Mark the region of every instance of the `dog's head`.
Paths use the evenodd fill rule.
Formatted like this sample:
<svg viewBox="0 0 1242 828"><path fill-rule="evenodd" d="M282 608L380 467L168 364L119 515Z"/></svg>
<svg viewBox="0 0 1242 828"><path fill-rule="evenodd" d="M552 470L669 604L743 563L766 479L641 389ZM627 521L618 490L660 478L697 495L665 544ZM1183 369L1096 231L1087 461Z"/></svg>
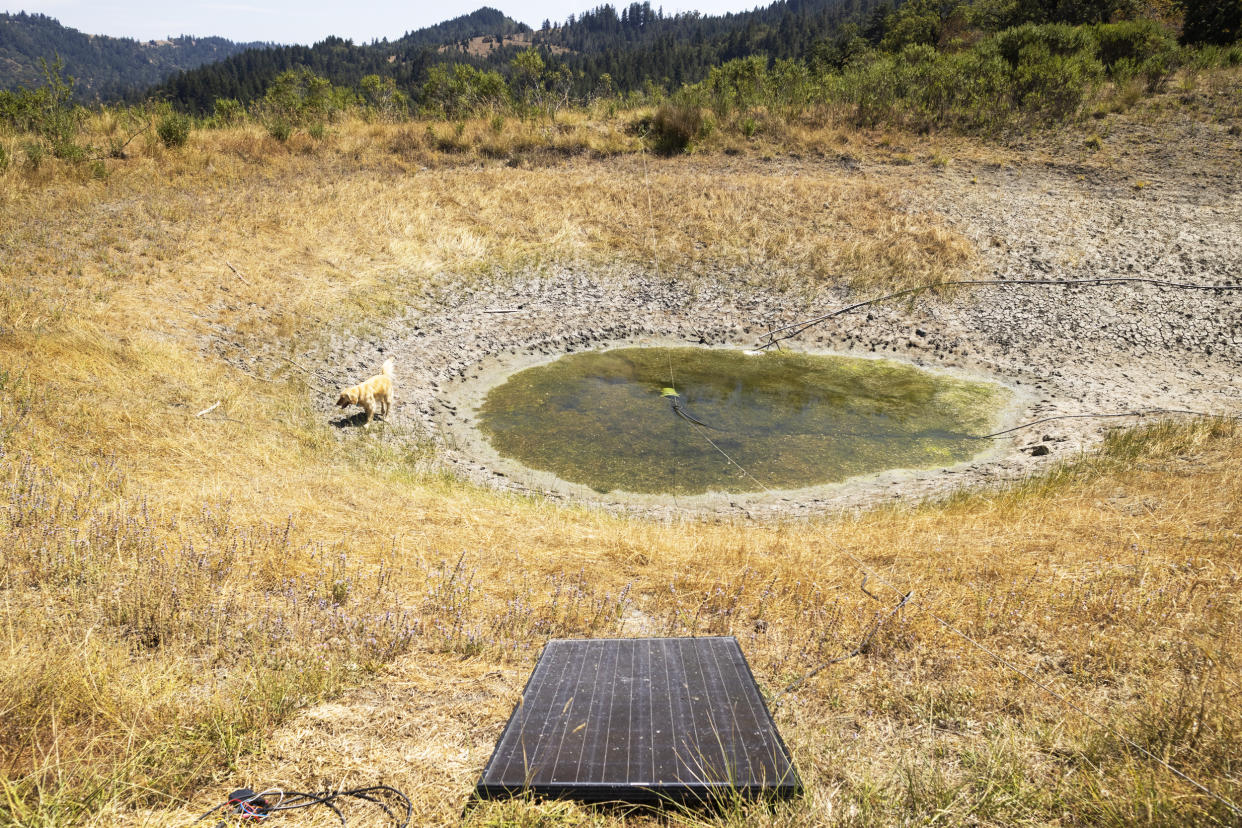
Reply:
<svg viewBox="0 0 1242 828"><path fill-rule="evenodd" d="M349 391L348 390L341 393L337 401L336 406L344 408L356 404Z"/></svg>

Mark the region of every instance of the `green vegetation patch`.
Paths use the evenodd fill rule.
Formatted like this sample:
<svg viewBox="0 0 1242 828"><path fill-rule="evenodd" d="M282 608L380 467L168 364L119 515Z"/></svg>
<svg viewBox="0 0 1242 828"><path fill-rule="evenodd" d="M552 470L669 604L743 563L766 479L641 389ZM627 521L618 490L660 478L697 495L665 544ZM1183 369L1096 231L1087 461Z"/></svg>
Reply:
<svg viewBox="0 0 1242 828"><path fill-rule="evenodd" d="M519 372L489 393L481 409L481 427L497 451L528 466L598 490L689 495L715 491L739 492L807 487L895 468L925 468L952 465L969 459L988 446L976 437L990 431L1010 392L998 384L964 380L885 360L784 353L747 354L741 351L697 348L630 348L566 356L552 363Z"/></svg>

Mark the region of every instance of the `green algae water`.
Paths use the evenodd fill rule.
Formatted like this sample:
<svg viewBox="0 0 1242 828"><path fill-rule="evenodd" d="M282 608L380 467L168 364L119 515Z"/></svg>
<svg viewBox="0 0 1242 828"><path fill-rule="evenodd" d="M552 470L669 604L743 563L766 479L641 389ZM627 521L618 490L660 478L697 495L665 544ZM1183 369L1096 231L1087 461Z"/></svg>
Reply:
<svg viewBox="0 0 1242 828"><path fill-rule="evenodd" d="M994 383L963 380L893 361L779 352L750 355L741 351L700 348L628 348L575 354L516 373L489 392L480 409L479 426L497 452L527 466L603 492L690 494L803 488L895 468L940 468L967 460L988 446L972 436L989 433L1010 391Z"/></svg>

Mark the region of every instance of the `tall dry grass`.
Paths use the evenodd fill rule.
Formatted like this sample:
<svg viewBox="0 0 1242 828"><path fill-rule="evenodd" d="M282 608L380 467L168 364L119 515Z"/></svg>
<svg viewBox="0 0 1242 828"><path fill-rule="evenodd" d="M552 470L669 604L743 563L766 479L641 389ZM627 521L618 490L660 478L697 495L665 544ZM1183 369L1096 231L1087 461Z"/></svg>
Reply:
<svg viewBox="0 0 1242 828"><path fill-rule="evenodd" d="M1238 756L1239 434L1221 422L1119 434L1103 453L1018 486L852 517L762 525L629 519L476 489L430 471L427 446L395 447L377 438L338 443L312 413L305 386L219 359L211 336L222 329L277 353L406 306L432 287L561 262L647 261L690 279L697 267L871 283L926 279L969 264L969 248L934 216L906 213L901 194L848 175L792 176L761 158L537 157L515 166L457 157L404 127L342 125L321 144L298 134L285 143L248 129L195 134L182 152L144 144L103 176L53 163L0 175L0 635L0 821L23 825L171 823L211 805L234 783L393 782L415 794L418 824L452 824L542 642L552 635L737 634L764 687L774 694L822 661L848 651L895 596L863 578L852 557L916 597L859 656L823 672L777 705L777 719L809 786L806 799L770 810L737 806L716 817L670 815L672 824L1129 822L1229 824L1231 814L936 624L932 612L1055 688L1117 730L1237 801L1240 795ZM524 802L472 810L474 824L617 824L646 817Z"/></svg>

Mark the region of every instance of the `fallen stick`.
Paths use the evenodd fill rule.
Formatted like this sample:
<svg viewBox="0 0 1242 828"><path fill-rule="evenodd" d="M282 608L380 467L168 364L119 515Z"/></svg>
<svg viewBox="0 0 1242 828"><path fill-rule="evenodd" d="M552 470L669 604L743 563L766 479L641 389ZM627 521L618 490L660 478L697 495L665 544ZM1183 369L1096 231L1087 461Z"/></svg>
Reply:
<svg viewBox="0 0 1242 828"><path fill-rule="evenodd" d="M195 417L200 418L214 410L220 406L222 401L217 401L217 402L205 409L195 414Z"/></svg>
<svg viewBox="0 0 1242 828"><path fill-rule="evenodd" d="M248 424L244 421L226 416L206 417L200 418L196 415L186 412L171 410L157 412L171 416L179 416L189 418L196 418L200 419L204 422L227 422L241 424Z"/></svg>
<svg viewBox="0 0 1242 828"><path fill-rule="evenodd" d="M226 260L224 263L229 267L240 281L248 286L252 285L244 276L239 269Z"/></svg>

